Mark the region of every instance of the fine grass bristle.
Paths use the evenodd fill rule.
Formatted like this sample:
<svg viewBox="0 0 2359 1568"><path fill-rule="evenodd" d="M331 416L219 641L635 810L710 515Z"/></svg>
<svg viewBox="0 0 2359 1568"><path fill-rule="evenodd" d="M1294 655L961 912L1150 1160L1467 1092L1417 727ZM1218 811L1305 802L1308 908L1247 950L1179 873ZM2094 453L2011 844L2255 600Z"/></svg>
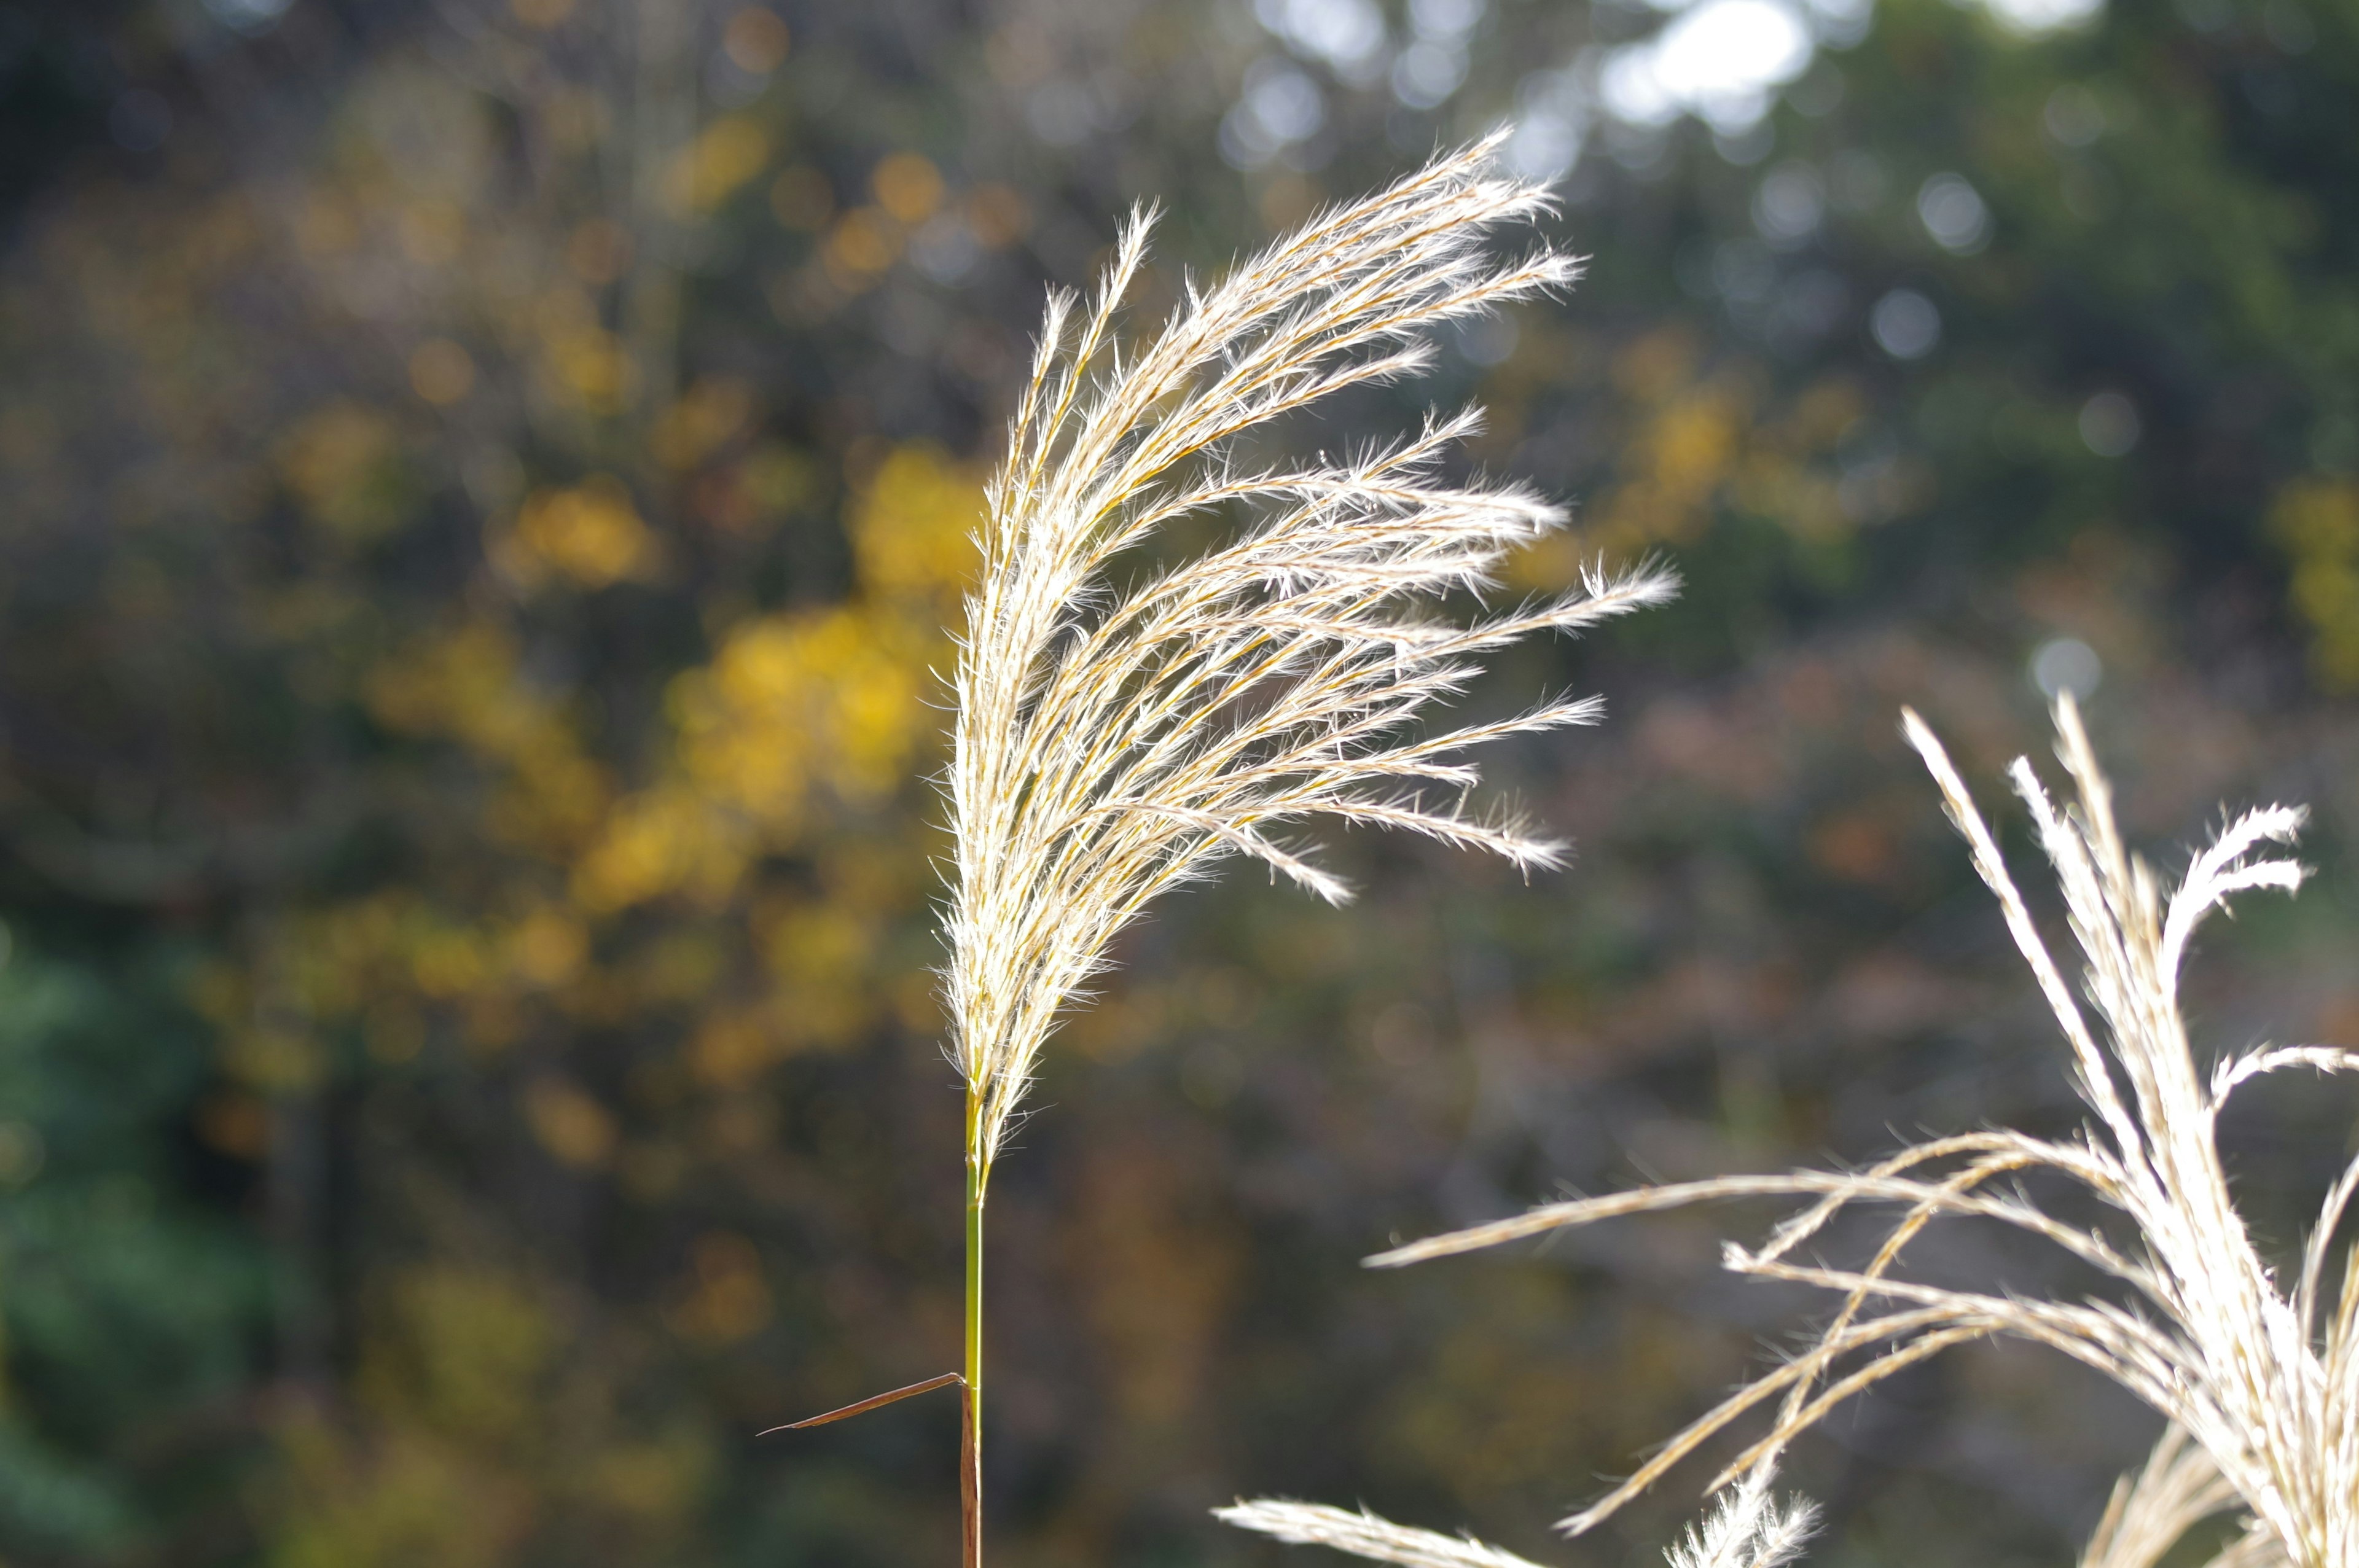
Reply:
<svg viewBox="0 0 2359 1568"><path fill-rule="evenodd" d="M1463 1536L1454 1537L1397 1524L1366 1511L1356 1513L1332 1507L1275 1499L1259 1499L1213 1510L1221 1521L1267 1535L1289 1543L1322 1545L1364 1559L1396 1564L1402 1568L1538 1568L1527 1559Z"/></svg>
<svg viewBox="0 0 2359 1568"><path fill-rule="evenodd" d="M2332 1260L2337 1227L2359 1181L2356 1159L2328 1193L2293 1281L2282 1285L2263 1260L2234 1203L2213 1133L2222 1107L2236 1087L2269 1072L2359 1069L2359 1054L2328 1046L2256 1047L2199 1073L2178 1002L2178 977L2190 940L2208 914L2247 890L2296 891L2306 871L2267 849L2292 840L2303 814L2277 806L2232 820L2169 893L2121 839L2107 784L2069 696L2056 710L2059 750L2077 798L2060 806L2022 758L2009 770L2061 889L2094 1022L2047 947L1956 768L1913 711L1903 721L2064 1034L2090 1121L2076 1137L2052 1141L2001 1129L1930 1140L1860 1171L1720 1178L1562 1203L1394 1249L1366 1261L1389 1268L1600 1220L1712 1200L1781 1195L1813 1198L1756 1249L1728 1244L1724 1264L1738 1272L1821 1286L1842 1298L1832 1319L1801 1351L1701 1417L1606 1496L1560 1522L1569 1535L1587 1531L1749 1410L1772 1409L1771 1429L1711 1483L1734 1498L1670 1556L1676 1568L1790 1552L1806 1519L1763 1534L1768 1476L1785 1445L1854 1394L1953 1345L2010 1336L2061 1350L2144 1399L2170 1422L2147 1466L2123 1483L2082 1559L2083 1568L2152 1568L2200 1522L2234 1510L2237 1528L2212 1568L2351 1568L2359 1563L2359 1250ZM1899 1271L1911 1240L1943 1217L1995 1221L2052 1244L2114 1281L2125 1300L2063 1301L1919 1282ZM1901 1207L1870 1260L1852 1270L1809 1260L1801 1249L1848 1208L1874 1203ZM2014 1181L2033 1170L2063 1176L2124 1221L2133 1243L2052 1216ZM1251 1504L1234 1521L1259 1528Z"/></svg>
<svg viewBox="0 0 2359 1568"><path fill-rule="evenodd" d="M2106 1509L2080 1558L2080 1568L2155 1568L2197 1526L2236 1506L2238 1498L2208 1454L2190 1440L2184 1427L2168 1423L2145 1466L2117 1482ZM2249 1525L2212 1558L2207 1568L2283 1568L2286 1561L2267 1530Z"/></svg>

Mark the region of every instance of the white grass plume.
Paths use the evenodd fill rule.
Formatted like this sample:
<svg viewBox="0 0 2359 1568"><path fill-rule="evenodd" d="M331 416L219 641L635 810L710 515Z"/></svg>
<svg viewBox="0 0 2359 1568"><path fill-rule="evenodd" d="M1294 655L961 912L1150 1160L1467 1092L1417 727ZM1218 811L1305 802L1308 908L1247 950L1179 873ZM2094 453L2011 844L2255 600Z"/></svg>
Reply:
<svg viewBox="0 0 2359 1568"><path fill-rule="evenodd" d="M1414 1568L1538 1568L1527 1559L1466 1536L1453 1537L1397 1524L1366 1511L1356 1513L1327 1506L1264 1498L1213 1510L1217 1519L1291 1543L1321 1545L1367 1560ZM1758 1465L1665 1553L1668 1568L1782 1568L1796 1558L1816 1526L1816 1506L1799 1497L1779 1503L1773 1495L1775 1463Z"/></svg>
<svg viewBox="0 0 2359 1568"><path fill-rule="evenodd" d="M1494 260L1482 244L1490 231L1544 212L1543 190L1493 173L1494 140L1443 157L1383 193L1321 215L1207 289L1193 285L1162 330L1134 344L1116 341L1116 308L1142 270L1152 217L1134 216L1092 306L1053 297L1006 460L990 487L981 570L956 670L957 724L949 786L957 860L947 984L956 1060L970 1086L969 1161L986 1173L1059 1012L1103 964L1108 942L1150 899L1231 853L1253 857L1332 901L1348 890L1277 834L1307 817L1410 829L1538 868L1558 863L1561 847L1514 822L1471 816L1464 803L1476 776L1460 754L1496 736L1594 721L1593 700L1554 699L1512 719L1427 735L1409 727L1423 708L1463 684L1477 655L1533 631L1576 629L1669 596L1668 574L1593 575L1582 592L1461 626L1419 611L1439 595L1485 585L1506 551L1559 525L1561 512L1516 487L1450 487L1434 476L1438 453L1477 424L1473 411L1432 421L1414 439L1306 466L1245 470L1223 455L1237 436L1345 387L1399 378L1429 362L1425 330L1571 282L1574 261L1544 247L1518 260ZM1237 536L1117 592L1107 581L1114 559L1176 519L1242 507L1258 517Z"/></svg>
<svg viewBox="0 0 2359 1568"><path fill-rule="evenodd" d="M1454 1537L1393 1523L1368 1511L1354 1512L1324 1505L1264 1498L1212 1510L1220 1520L1290 1543L1321 1545L1371 1561L1397 1564L1403 1568L1538 1568L1526 1558L1464 1536Z"/></svg>
<svg viewBox="0 0 2359 1568"><path fill-rule="evenodd" d="M1796 1496L1780 1504L1773 1495L1774 1465L1756 1465L1737 1485L1724 1491L1704 1519L1691 1526L1684 1540L1666 1552L1668 1568L1780 1568L1795 1560L1815 1529L1819 1510L1813 1503Z"/></svg>
<svg viewBox="0 0 2359 1568"><path fill-rule="evenodd" d="M2006 1334L2044 1344L2097 1368L2180 1426L2203 1458L2174 1472L2172 1456L2152 1478L2145 1533L2210 1498L2204 1465L2255 1523L2223 1562L2306 1568L2359 1568L2359 1252L2347 1248L2330 1271L2334 1234L2359 1178L2356 1160L2329 1193L2289 1289L2264 1263L2233 1203L2213 1134L2221 1105L2237 1086L2269 1071L2359 1069L2359 1054L2321 1046L2254 1050L2198 1073L2177 1000L2177 977L2189 940L2207 914L2244 890L2296 890L2305 871L2265 851L2293 838L2302 813L2277 806L2231 821L2169 895L2121 840L2107 784L2069 697L2056 712L2060 752L2078 800L2060 809L2022 758L2010 771L2058 876L2099 1027L2094 1027L2038 933L1955 768L1923 721L1907 713L1906 734L1925 760L2063 1032L2092 1123L2062 1141L1998 1129L1930 1140L1862 1171L1708 1180L1569 1203L1399 1249L1368 1260L1381 1267L1459 1252L1565 1226L1715 1198L1767 1194L1816 1195L1755 1251L1730 1244L1724 1261L1737 1271L1821 1285L1843 1295L1840 1310L1807 1349L1702 1416L1622 1486L1563 1523L1571 1534L1590 1528L1746 1410L1777 1400L1774 1431L1723 1472L1719 1487L1862 1389L1952 1344ZM2013 1227L2050 1242L2114 1281L2131 1300L2068 1302L1939 1287L1897 1275L1906 1246L1938 1217L1973 1217ZM1848 1206L1891 1202L1904 1210L1870 1261L1853 1271L1800 1260L1798 1250ZM1994 1184L2032 1169L2064 1175L2128 1222L2135 1246L2049 1216L2019 1189ZM2100 1541L2099 1562L2137 1562L2142 1545Z"/></svg>

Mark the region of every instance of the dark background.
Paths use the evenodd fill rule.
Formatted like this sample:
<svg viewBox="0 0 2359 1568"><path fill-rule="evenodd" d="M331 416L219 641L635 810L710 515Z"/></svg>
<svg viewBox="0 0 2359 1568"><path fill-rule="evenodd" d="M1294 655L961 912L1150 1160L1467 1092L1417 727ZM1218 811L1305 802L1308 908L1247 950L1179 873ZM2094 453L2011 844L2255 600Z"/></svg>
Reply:
<svg viewBox="0 0 2359 1568"><path fill-rule="evenodd" d="M92 0L0 6L0 1555L14 1564L881 1564L947 1560L957 1529L948 1396L786 1438L754 1432L955 1363L958 1103L930 996L941 668L978 492L1048 285L1085 281L1130 202L1167 211L1148 320L1178 281L1504 120L1517 168L1562 180L1561 239L1593 260L1573 296L1454 339L1436 375L1297 433L1335 444L1470 395L1494 411L1473 460L1577 503L1574 533L1517 562L1516 589L1562 585L1590 552L1674 560L1685 598L1593 643L1519 650L1468 701L1498 710L1568 681L1612 698L1606 728L1498 754L1493 781L1582 842L1572 871L1533 880L1406 841L1335 841L1365 897L1336 913L1250 874L1173 900L1125 939L1122 969L1063 1034L993 1204L993 1556L1010 1564L1277 1563L1204 1511L1244 1492L1356 1503L1566 1564L1650 1562L1710 1472L1701 1461L1598 1535L1567 1546L1545 1527L1776 1349L1815 1303L1715 1272L1717 1227L1767 1224L1744 1209L1647 1222L1386 1275L1355 1264L1383 1244L1574 1189L1876 1154L1923 1130L2073 1122L2057 1041L1895 726L1904 702L1924 710L1995 805L2006 759L2046 751L2043 686L2083 691L2135 828L2169 870L2223 804L2308 800L2320 883L2217 929L2190 981L2198 1032L2214 1045L2359 1034L2350 859L2359 751L2359 18L2325 0L2125 0L2048 20L1930 0L1853 11L1465 0L908 0L740 7L731 0ZM1897 1379L1798 1449L1789 1476L1827 1504L1826 1564L2060 1564L2157 1422L2047 1351L1964 1350ZM2345 1089L2257 1088L2223 1136L2264 1240L2285 1252L2351 1143ZM1968 1228L1927 1244L1931 1272L2076 1292L2088 1283Z"/></svg>

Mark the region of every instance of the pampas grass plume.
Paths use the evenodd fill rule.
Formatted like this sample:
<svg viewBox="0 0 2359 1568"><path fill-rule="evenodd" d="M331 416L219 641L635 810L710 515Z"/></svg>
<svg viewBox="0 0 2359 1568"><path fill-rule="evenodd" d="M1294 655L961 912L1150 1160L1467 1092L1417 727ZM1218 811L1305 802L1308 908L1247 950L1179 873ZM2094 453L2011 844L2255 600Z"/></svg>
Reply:
<svg viewBox="0 0 2359 1568"><path fill-rule="evenodd" d="M1347 898L1347 887L1281 833L1306 819L1408 829L1536 869L1559 864L1562 847L1516 821L1475 816L1463 803L1477 776L1462 756L1478 742L1595 720L1594 699L1554 699L1510 719L1424 734L1412 720L1464 684L1478 656L1533 632L1574 630L1668 598L1673 582L1662 570L1591 576L1580 591L1462 626L1431 615L1438 596L1489 586L1505 554L1560 525L1563 513L1518 486L1443 483L1437 460L1480 423L1473 410L1433 420L1411 438L1303 465L1249 469L1225 455L1241 435L1348 388L1397 380L1430 362L1430 330L1571 283L1578 266L1553 249L1495 261L1483 239L1548 210L1542 189L1494 173L1495 138L1437 161L1382 194L1319 216L1209 289L1193 284L1161 330L1137 345L1116 341L1115 312L1145 265L1152 214L1133 216L1092 306L1053 298L1006 460L991 485L981 581L967 605L950 791L957 860L948 989L959 1068L982 1098L976 1159L990 1163L1058 1016L1103 963L1108 942L1150 900L1231 855L1254 859L1331 903ZM1239 536L1115 592L1108 576L1116 560L1178 520L1244 505L1261 514Z"/></svg>
<svg viewBox="0 0 2359 1568"><path fill-rule="evenodd" d="M1056 1021L1105 963L1111 939L1153 899L1235 856L1253 860L1332 903L1350 890L1287 834L1307 820L1406 829L1536 869L1560 864L1563 847L1514 818L1479 815L1466 804L1479 779L1464 755L1482 742L1594 721L1595 700L1557 697L1508 719L1428 731L1417 721L1469 680L1483 655L1532 633L1576 631L1670 596L1668 572L1591 573L1578 591L1462 622L1438 613L1444 600L1491 588L1506 555L1561 524L1562 512L1518 486L1445 481L1442 455L1480 425L1474 410L1429 419L1415 436L1303 463L1255 467L1235 455L1240 439L1339 392L1397 380L1430 363L1432 330L1571 283L1577 264L1549 246L1497 260L1485 241L1549 210L1544 190L1495 171L1496 137L1440 158L1378 195L1323 212L1208 287L1190 281L1159 330L1125 340L1117 317L1145 268L1153 214L1135 213L1092 302L1053 297L989 503L955 675L956 722L948 788L956 870L947 920L951 1055L965 1082L967 1257L962 1483L965 1568L979 1568L983 1214L989 1176ZM1146 546L1177 523L1242 514L1245 525L1201 553L1155 566Z"/></svg>
<svg viewBox="0 0 2359 1568"><path fill-rule="evenodd" d="M1731 1463L1708 1489L1733 1487L1715 1514L1670 1555L1675 1568L1748 1562L1749 1538L1788 1555L1805 1520L1763 1531L1768 1469L1791 1438L1882 1379L1960 1343L2006 1336L2060 1350L2140 1397L2169 1422L2147 1466L2123 1481L2082 1558L2082 1568L2152 1568L2201 1521L2233 1511L2239 1526L2211 1568L2359 1568L2359 1249L2333 1245L2359 1179L2355 1158L2328 1192L2290 1279L2266 1263L2234 1201L2213 1130L2234 1090L2268 1073L2359 1069L2359 1054L2327 1046L2253 1047L2199 1070L2177 997L2188 946L2207 915L2249 891L2295 892L2307 872L2272 849L2293 839L2303 814L2275 806L2234 816L2170 889L2122 840L2109 786L2070 697L2056 710L2058 747L2074 797L2060 806L2021 757L2008 772L2055 873L2082 969L2078 991L2047 946L1965 784L1935 735L1912 711L1904 721L2063 1035L2088 1122L2062 1140L1996 1129L1928 1140L1863 1170L1720 1178L1562 1203L1385 1252L1367 1262L1397 1267L1570 1227L1713 1200L1768 1195L1810 1198L1756 1249L1728 1244L1723 1261L1734 1271L1824 1287L1840 1304L1805 1348L1703 1414L1622 1484L1560 1523L1569 1535L1585 1532L1740 1416L1767 1407L1771 1429ZM2116 1286L2114 1299L2061 1300L1921 1282L1902 1272L1910 1242L1942 1218L1996 1222L2059 1249ZM1870 1259L1852 1269L1810 1260L1802 1249L1847 1210L1875 1204L1897 1209ZM2115 1220L2111 1227L2071 1221L2037 1204L2017 1178L2034 1171L2066 1179ZM1256 1504L1223 1516L1262 1529Z"/></svg>

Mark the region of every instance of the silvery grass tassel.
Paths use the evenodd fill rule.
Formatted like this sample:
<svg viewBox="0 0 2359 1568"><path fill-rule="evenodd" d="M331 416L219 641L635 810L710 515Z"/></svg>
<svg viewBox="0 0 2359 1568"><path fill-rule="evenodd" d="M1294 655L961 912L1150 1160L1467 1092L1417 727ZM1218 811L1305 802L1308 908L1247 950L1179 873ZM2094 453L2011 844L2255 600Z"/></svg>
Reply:
<svg viewBox="0 0 2359 1568"><path fill-rule="evenodd" d="M2169 892L2122 840L2108 784L2069 696L2055 711L2060 753L2076 798L2060 806L2022 757L2008 771L2055 872L2083 967L2079 996L2050 953L1958 773L1927 725L1908 711L1903 730L1928 766L2070 1048L2074 1086L2092 1118L2075 1136L2053 1141L1999 1128L1926 1141L1862 1170L1719 1178L1544 1206L1521 1216L1398 1248L1366 1261L1395 1267L1601 1220L1725 1198L1778 1195L1812 1198L1756 1249L1728 1243L1723 1263L1734 1271L1825 1287L1842 1303L1807 1347L1695 1421L1622 1485L1560 1523L1568 1535L1588 1530L1736 1419L1758 1406L1775 1409L1770 1431L1730 1463L1708 1489L1761 1487L1778 1453L1797 1434L1875 1382L1956 1344L2004 1336L2030 1340L2074 1357L2145 1400L2171 1422L2144 1471L2124 1481L2082 1559L2083 1568L2150 1568L2198 1522L2234 1510L2240 1526L2212 1568L2359 1568L2359 1249L2333 1244L2359 1177L2355 1158L2328 1193L2290 1282L2266 1264L2233 1200L2213 1131L2234 1089L2267 1073L2359 1069L2359 1053L2326 1046L2253 1047L2199 1071L2177 999L2189 942L2209 914L2246 891L2295 892L2307 871L2269 850L2294 838L2303 813L2276 805L2232 819ZM1923 1283L1897 1271L1909 1243L1934 1219L1993 1221L2038 1238L2115 1282L2123 1299L2056 1300ZM1888 1204L1900 1209L1870 1260L1854 1270L1807 1260L1801 1249L1846 1209ZM2067 1179L2125 1222L2128 1243L2039 1208L2013 1178L2038 1169ZM1224 1510L1231 1521L1281 1535L1273 1504ZM1709 1543L1710 1526L1672 1557L1684 1565ZM1336 1540L1327 1542L1382 1561L1407 1562Z"/></svg>
<svg viewBox="0 0 2359 1568"><path fill-rule="evenodd" d="M1533 632L1579 630L1670 596L1668 572L1593 573L1579 591L1462 623L1435 613L1445 596L1489 587L1505 555L1562 524L1562 512L1517 486L1445 483L1439 459L1479 423L1473 410L1429 421L1418 435L1340 460L1252 468L1230 455L1238 438L1343 389L1398 380L1430 362L1432 330L1571 283L1576 262L1547 246L1501 261L1484 244L1493 231L1547 212L1545 190L1495 172L1496 137L1438 159L1382 194L1322 213L1208 288L1189 282L1165 326L1140 342L1119 340L1116 309L1142 274L1153 215L1133 216L1090 308L1054 297L990 502L956 674L957 721L949 784L957 872L948 923L952 1054L966 1085L967 1283L964 1480L967 1568L979 1568L983 1213L991 1168L1058 1017L1104 964L1109 942L1153 898L1234 856L1254 859L1332 903L1349 890L1283 833L1308 818L1408 829L1537 869L1560 864L1563 847L1514 819L1474 816L1466 804L1478 777L1463 755L1480 741L1595 721L1595 699L1555 698L1508 719L1427 732L1414 721L1475 674L1477 657ZM1231 539L1115 589L1114 565L1175 521L1240 509L1254 519Z"/></svg>
<svg viewBox="0 0 2359 1568"><path fill-rule="evenodd" d="M1500 260L1489 239L1550 210L1544 189L1497 172L1498 136L1445 156L1378 195L1323 212L1207 287L1186 280L1180 301L1158 330L1125 336L1119 308L1143 275L1154 215L1134 213L1091 303L1054 295L989 500L955 672L956 721L948 787L955 874L946 919L951 1054L965 1084L966 1273L963 1372L914 1387L962 1386L962 1563L980 1568L983 1217L991 1171L1057 1020L1104 966L1110 940L1154 898L1233 858L1252 859L1332 903L1349 890L1288 832L1310 819L1407 829L1537 869L1560 864L1564 847L1513 817L1478 814L1468 803L1479 778L1465 753L1489 741L1594 722L1597 700L1559 697L1506 719L1429 730L1418 721L1475 675L1482 656L1534 632L1572 632L1671 597L1668 571L1591 572L1577 591L1462 620L1443 614L1447 601L1489 590L1507 553L1562 525L1563 512L1519 486L1444 480L1444 453L1479 426L1473 409L1428 419L1416 434L1336 458L1257 467L1234 454L1239 438L1343 390L1396 381L1430 363L1433 330L1571 284L1577 263L1547 245ZM1151 567L1145 546L1174 524L1210 516L1245 521L1203 552Z"/></svg>

